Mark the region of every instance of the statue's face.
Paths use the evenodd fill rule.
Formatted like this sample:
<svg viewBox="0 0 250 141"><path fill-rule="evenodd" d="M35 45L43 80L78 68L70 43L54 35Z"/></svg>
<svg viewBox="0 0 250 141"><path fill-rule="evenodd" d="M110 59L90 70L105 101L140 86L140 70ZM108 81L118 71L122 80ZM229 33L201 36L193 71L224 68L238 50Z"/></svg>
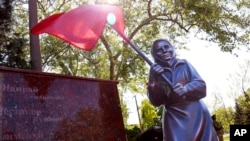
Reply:
<svg viewBox="0 0 250 141"><path fill-rule="evenodd" d="M172 45L165 41L161 41L157 43L154 49L157 56L161 59L166 61L170 61L173 57L174 51L174 47L173 49Z"/></svg>

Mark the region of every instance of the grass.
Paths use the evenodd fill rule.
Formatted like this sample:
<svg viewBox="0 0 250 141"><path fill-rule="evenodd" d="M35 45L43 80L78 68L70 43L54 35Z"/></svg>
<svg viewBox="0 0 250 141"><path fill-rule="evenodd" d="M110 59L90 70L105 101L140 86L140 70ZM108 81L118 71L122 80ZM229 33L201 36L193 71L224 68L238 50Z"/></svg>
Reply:
<svg viewBox="0 0 250 141"><path fill-rule="evenodd" d="M224 134L223 138L224 140L225 141L230 141L230 137L229 134Z"/></svg>

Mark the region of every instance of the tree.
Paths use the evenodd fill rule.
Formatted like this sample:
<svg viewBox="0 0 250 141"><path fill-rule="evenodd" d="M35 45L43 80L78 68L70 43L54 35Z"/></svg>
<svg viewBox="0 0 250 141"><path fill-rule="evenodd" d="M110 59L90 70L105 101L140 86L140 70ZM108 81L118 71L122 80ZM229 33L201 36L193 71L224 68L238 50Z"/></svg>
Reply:
<svg viewBox="0 0 250 141"><path fill-rule="evenodd" d="M12 1L8 0L3 0L5 1L1 1L0 6L0 25L2 26L0 26L2 30L1 31L3 30L6 31L10 30L11 14L12 10L12 5L11 7ZM3 34L0 35L3 36Z"/></svg>
<svg viewBox="0 0 250 141"><path fill-rule="evenodd" d="M243 124L243 118L242 120L243 115L242 117L243 114L243 111L241 106L236 102L235 107L234 122L234 124Z"/></svg>
<svg viewBox="0 0 250 141"><path fill-rule="evenodd" d="M231 95L235 98L239 97L242 94L246 95L247 94L246 92L250 83L250 60L243 60L245 61L241 62L239 66L234 66L237 67L236 71L232 74L230 76L229 80L231 83L231 87L232 91Z"/></svg>
<svg viewBox="0 0 250 141"><path fill-rule="evenodd" d="M238 38L234 37L237 31L232 28L236 26L244 28L248 26L244 24L246 19L234 14L232 7L238 7L239 11L245 4L239 5L233 4L229 7L227 4L228 1L219 2L214 0L205 3L200 0L192 1L194 0L174 0L176 1L164 0L160 1L156 4L153 0L148 1L123 1L115 4L123 7L126 23L126 30L130 39L135 41L142 51L147 52L149 49L145 46L149 46L154 38L161 36L165 31L172 40L175 41L181 36L185 35L189 32L206 33L209 35L209 40L221 43L220 44L223 51L231 51L236 47L228 44L235 43ZM117 39L116 34L111 30L107 28L104 33L97 47L99 49L93 50L94 54L86 52L82 53L84 65L87 64L93 64L97 70L101 67L104 71L106 75L102 75L95 73L92 69L81 75L88 76L91 74L95 77L99 77L107 79L115 80L119 79L126 83L134 78L136 78L143 75L147 69L142 59L125 44L121 43L122 39ZM68 11L73 4L68 1L49 2L45 3L41 1L38 6L44 16L39 17L44 17L60 11ZM52 44L43 44L45 49L50 51ZM81 62L76 62L78 67L85 68ZM68 72L76 72L76 75L80 75L81 71L75 71L69 70ZM68 43L63 45L58 45L68 49L69 47ZM96 1L97 5L99 3L105 3L102 1ZM52 61L57 58L52 57L52 59L47 61ZM226 23L231 24L229 29ZM50 11L53 6L55 11ZM44 65L51 65L45 62ZM65 54L63 58L64 58L69 54ZM145 77L141 80L145 82ZM65 71L65 65L60 67L64 67ZM73 66L67 68L71 69ZM108 66L105 68L102 66Z"/></svg>
<svg viewBox="0 0 250 141"><path fill-rule="evenodd" d="M0 36L0 66L10 67L17 68L29 69L29 63L26 59L25 49L24 46L27 45L27 39L23 38L22 33L18 32L13 29L13 24L15 19L11 16L13 12L13 1L9 0L4 0L0 5L0 27L1 31Z"/></svg>
<svg viewBox="0 0 250 141"><path fill-rule="evenodd" d="M233 124L241 124L246 125L250 124L250 98L249 100L250 94L250 87L246 92L246 93L240 96L236 99L236 103L235 110L234 119L235 123Z"/></svg>
<svg viewBox="0 0 250 141"><path fill-rule="evenodd" d="M140 105L141 117L142 121L143 129L146 129L150 127L150 126L157 125L161 125L161 120L163 107L157 107L157 108L152 105L149 101L148 99L144 99L142 102L141 107Z"/></svg>

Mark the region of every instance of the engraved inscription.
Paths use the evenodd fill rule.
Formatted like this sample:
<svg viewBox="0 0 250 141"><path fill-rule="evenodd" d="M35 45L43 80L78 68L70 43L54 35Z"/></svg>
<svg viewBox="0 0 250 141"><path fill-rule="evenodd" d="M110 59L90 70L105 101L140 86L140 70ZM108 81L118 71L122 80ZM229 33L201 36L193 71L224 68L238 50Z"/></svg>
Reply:
<svg viewBox="0 0 250 141"><path fill-rule="evenodd" d="M29 115L36 116L41 115L41 112L43 111L39 110L25 109L8 109L4 107L2 108L0 108L0 112L4 115L10 116L14 115L25 116Z"/></svg>
<svg viewBox="0 0 250 141"><path fill-rule="evenodd" d="M63 100L64 98L64 96L58 96L60 95L54 96L39 96L29 95L25 95L25 99L36 100L42 99L47 101L48 100L54 101L55 100Z"/></svg>
<svg viewBox="0 0 250 141"><path fill-rule="evenodd" d="M10 140L8 141L13 140L27 140L38 139L42 139L44 138L44 134L42 133L30 133L22 134L18 133L16 134L9 132L7 132L3 134L2 139L3 140Z"/></svg>
<svg viewBox="0 0 250 141"><path fill-rule="evenodd" d="M22 86L18 87L12 86L8 84L0 84L0 91L4 92L8 92L23 93L37 93L38 92L38 88L34 88L24 87L20 87Z"/></svg>

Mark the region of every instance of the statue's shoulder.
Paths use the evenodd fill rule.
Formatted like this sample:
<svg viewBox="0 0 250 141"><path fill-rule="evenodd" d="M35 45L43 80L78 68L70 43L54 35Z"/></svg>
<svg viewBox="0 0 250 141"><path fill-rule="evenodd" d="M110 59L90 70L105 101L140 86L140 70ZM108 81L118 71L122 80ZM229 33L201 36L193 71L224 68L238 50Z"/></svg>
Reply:
<svg viewBox="0 0 250 141"><path fill-rule="evenodd" d="M181 64L185 64L189 62L185 59L178 59L177 57L175 65L176 63L176 65Z"/></svg>

